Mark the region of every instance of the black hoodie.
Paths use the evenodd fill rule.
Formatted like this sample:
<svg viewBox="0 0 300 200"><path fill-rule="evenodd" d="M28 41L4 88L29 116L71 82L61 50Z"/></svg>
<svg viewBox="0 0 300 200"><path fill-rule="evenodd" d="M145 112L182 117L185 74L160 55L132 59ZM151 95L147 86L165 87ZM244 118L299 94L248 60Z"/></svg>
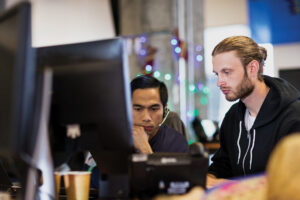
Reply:
<svg viewBox="0 0 300 200"><path fill-rule="evenodd" d="M220 148L216 153L212 159L213 163L209 168L209 172L219 178L228 178L256 173L265 171L266 166L271 152L279 140L284 136L297 131L300 132L300 95L299 91L286 81L281 79L264 76L264 81L270 88L269 92L266 97L250 131L248 132L245 127L244 118L246 108L243 102L240 101L232 106L225 116L220 129Z"/></svg>

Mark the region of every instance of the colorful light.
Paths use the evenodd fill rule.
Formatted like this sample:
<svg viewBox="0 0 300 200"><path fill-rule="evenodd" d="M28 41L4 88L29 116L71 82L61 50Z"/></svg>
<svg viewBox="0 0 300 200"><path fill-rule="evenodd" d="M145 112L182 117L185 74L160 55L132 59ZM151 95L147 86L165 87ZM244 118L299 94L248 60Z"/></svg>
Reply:
<svg viewBox="0 0 300 200"><path fill-rule="evenodd" d="M153 75L155 78L159 78L161 75L162 74L158 71L155 71L153 74Z"/></svg>
<svg viewBox="0 0 300 200"><path fill-rule="evenodd" d="M199 111L200 110L196 109L194 111L194 117L198 116L199 115Z"/></svg>
<svg viewBox="0 0 300 200"><path fill-rule="evenodd" d="M195 49L197 52L203 51L201 50L203 49L201 45L197 45Z"/></svg>
<svg viewBox="0 0 300 200"><path fill-rule="evenodd" d="M204 85L202 82L198 82L197 85L198 90L201 91L203 89Z"/></svg>
<svg viewBox="0 0 300 200"><path fill-rule="evenodd" d="M146 65L145 68L146 71L148 72L152 72L152 66L150 65Z"/></svg>
<svg viewBox="0 0 300 200"><path fill-rule="evenodd" d="M167 75L166 73L164 77L165 79L166 80L171 80L172 78L171 74L167 73Z"/></svg>
<svg viewBox="0 0 300 200"><path fill-rule="evenodd" d="M147 40L146 36L141 36L140 38L140 42L143 43L145 43Z"/></svg>
<svg viewBox="0 0 300 200"><path fill-rule="evenodd" d="M197 140L192 139L191 138L188 142L188 145L190 145L198 141L195 141Z"/></svg>
<svg viewBox="0 0 300 200"><path fill-rule="evenodd" d="M140 51L140 55L142 55L142 56L146 55L146 50L145 49L141 49Z"/></svg>
<svg viewBox="0 0 300 200"><path fill-rule="evenodd" d="M137 77L143 75L140 73L135 76Z"/></svg>
<svg viewBox="0 0 300 200"><path fill-rule="evenodd" d="M189 91L192 92L196 93L197 91L197 89L195 85L194 84L190 84L189 87Z"/></svg>
<svg viewBox="0 0 300 200"><path fill-rule="evenodd" d="M201 55L197 55L196 58L197 61L200 62L203 60L203 56Z"/></svg>
<svg viewBox="0 0 300 200"><path fill-rule="evenodd" d="M190 110L187 112L187 116L191 119L199 115L199 111L196 109L192 110Z"/></svg>
<svg viewBox="0 0 300 200"><path fill-rule="evenodd" d="M179 54L181 52L181 48L180 47L176 47L175 50L175 52Z"/></svg>
<svg viewBox="0 0 300 200"><path fill-rule="evenodd" d="M192 118L194 115L194 111L190 110L187 112L187 116L190 118Z"/></svg>
<svg viewBox="0 0 300 200"><path fill-rule="evenodd" d="M202 90L202 93L206 95L210 94L209 93L209 88L206 86L204 86Z"/></svg>
<svg viewBox="0 0 300 200"><path fill-rule="evenodd" d="M171 42L172 45L174 46L178 44L178 43L177 39L172 39Z"/></svg>

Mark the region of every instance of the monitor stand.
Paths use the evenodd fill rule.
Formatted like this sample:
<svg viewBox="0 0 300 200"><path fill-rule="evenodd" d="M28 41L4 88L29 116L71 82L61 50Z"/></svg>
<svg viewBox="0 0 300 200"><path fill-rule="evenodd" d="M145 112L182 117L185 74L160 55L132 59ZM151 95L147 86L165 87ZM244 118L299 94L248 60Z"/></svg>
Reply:
<svg viewBox="0 0 300 200"><path fill-rule="evenodd" d="M36 144L34 151L33 158L32 162L35 163L35 167L31 167L28 171L27 182L25 186L25 191L24 200L51 200L55 199L55 188L54 171L53 164L50 147L48 129L48 121L50 105L52 81L52 71L46 68L42 76L37 78L43 79L37 81L37 84L42 84L42 87L37 89L41 90L42 98L40 99L41 107L39 118L38 132Z"/></svg>

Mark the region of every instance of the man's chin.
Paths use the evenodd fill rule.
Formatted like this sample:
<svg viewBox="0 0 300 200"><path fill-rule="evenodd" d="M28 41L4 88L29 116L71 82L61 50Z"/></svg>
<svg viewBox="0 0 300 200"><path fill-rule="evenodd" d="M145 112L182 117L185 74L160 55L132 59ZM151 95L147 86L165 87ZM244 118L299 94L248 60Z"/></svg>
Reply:
<svg viewBox="0 0 300 200"><path fill-rule="evenodd" d="M230 96L225 96L226 100L232 102L237 100L239 98Z"/></svg>
<svg viewBox="0 0 300 200"><path fill-rule="evenodd" d="M149 138L149 139L153 138L156 134L158 130L159 129L154 129L156 130L146 131L145 131L147 134Z"/></svg>

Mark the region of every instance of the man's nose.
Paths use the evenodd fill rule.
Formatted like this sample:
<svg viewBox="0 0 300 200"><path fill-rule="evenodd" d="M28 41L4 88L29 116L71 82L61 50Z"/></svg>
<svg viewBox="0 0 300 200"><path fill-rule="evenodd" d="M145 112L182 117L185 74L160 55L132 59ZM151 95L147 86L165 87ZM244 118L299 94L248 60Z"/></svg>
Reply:
<svg viewBox="0 0 300 200"><path fill-rule="evenodd" d="M142 118L143 116L142 120L144 121L148 121L146 122L151 121L151 117L149 111L147 110L146 109L143 113L143 114Z"/></svg>
<svg viewBox="0 0 300 200"><path fill-rule="evenodd" d="M220 87L225 84L224 82L224 78L223 77L219 75L217 81L217 87Z"/></svg>

